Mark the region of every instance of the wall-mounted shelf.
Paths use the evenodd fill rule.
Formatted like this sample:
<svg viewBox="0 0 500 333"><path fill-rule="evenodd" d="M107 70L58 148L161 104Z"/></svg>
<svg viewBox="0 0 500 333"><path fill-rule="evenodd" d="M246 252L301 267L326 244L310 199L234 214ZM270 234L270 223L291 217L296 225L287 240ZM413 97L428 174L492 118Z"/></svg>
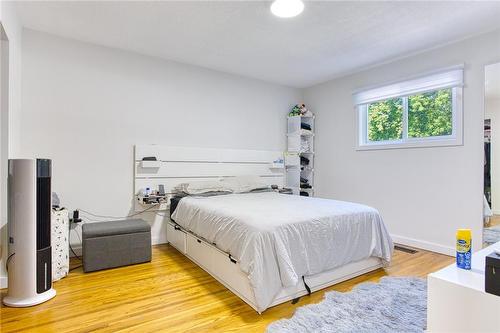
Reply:
<svg viewBox="0 0 500 333"><path fill-rule="evenodd" d="M151 207L151 211L164 211L168 210L169 206L170 199L170 195L166 194L164 195L150 195L146 196L140 195L136 195L136 197L139 207L150 210ZM153 208L153 206L157 206L157 208Z"/></svg>
<svg viewBox="0 0 500 333"><path fill-rule="evenodd" d="M272 169L284 169L285 167L285 163L271 163L269 167Z"/></svg>
<svg viewBox="0 0 500 333"><path fill-rule="evenodd" d="M138 202L142 205L154 205L159 204L168 203L168 195L149 195L145 196L141 195L136 195Z"/></svg>

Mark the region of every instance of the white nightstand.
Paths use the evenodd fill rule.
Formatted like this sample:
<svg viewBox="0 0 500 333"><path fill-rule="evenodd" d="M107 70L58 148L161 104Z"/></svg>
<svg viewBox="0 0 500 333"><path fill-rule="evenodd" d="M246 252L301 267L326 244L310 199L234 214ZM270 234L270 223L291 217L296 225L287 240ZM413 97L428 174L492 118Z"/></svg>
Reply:
<svg viewBox="0 0 500 333"><path fill-rule="evenodd" d="M465 270L458 268L453 264L428 276L428 295L427 332L500 332L500 297L484 291L484 284L485 256L500 248L500 241L472 255L472 270Z"/></svg>

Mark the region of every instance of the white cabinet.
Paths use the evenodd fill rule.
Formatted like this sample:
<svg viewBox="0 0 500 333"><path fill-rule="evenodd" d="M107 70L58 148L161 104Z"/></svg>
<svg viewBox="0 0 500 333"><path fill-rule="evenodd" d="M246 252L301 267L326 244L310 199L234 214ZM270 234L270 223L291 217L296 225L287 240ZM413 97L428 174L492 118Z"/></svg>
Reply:
<svg viewBox="0 0 500 333"><path fill-rule="evenodd" d="M255 304L254 294L246 274L241 271L239 262L227 254L205 240L187 232L172 221L167 224L167 241L178 250L189 258L248 303Z"/></svg>
<svg viewBox="0 0 500 333"><path fill-rule="evenodd" d="M213 271L213 259L211 246L210 246L205 242L191 234L187 234L187 255L200 266L209 271L209 272Z"/></svg>
<svg viewBox="0 0 500 333"><path fill-rule="evenodd" d="M292 189L295 194L306 193L313 197L314 190L314 116L289 116L287 119L287 151L285 154L286 178L286 182L285 186Z"/></svg>
<svg viewBox="0 0 500 333"><path fill-rule="evenodd" d="M500 248L500 241L472 255L472 270L459 269L453 264L428 276L428 299L427 332L500 332L500 296L493 295L485 292L484 287L485 256Z"/></svg>
<svg viewBox="0 0 500 333"><path fill-rule="evenodd" d="M242 298L250 302L254 302L254 295L249 283L247 275L241 271L239 263L234 259L230 258L228 254L220 250L213 245L187 232L187 256L197 264Z"/></svg>
<svg viewBox="0 0 500 333"><path fill-rule="evenodd" d="M186 255L186 233L178 226L173 223L168 222L167 227L167 241L178 250L182 253Z"/></svg>

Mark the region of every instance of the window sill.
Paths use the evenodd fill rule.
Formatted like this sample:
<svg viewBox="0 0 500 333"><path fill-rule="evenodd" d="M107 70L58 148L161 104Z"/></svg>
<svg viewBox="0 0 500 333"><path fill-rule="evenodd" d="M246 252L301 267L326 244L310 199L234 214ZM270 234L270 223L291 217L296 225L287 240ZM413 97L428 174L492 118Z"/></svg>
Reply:
<svg viewBox="0 0 500 333"><path fill-rule="evenodd" d="M356 151L382 150L395 149L423 148L438 147L463 146L463 141L454 137L453 139L431 139L415 141L396 142L376 143L371 144L359 145L356 147Z"/></svg>

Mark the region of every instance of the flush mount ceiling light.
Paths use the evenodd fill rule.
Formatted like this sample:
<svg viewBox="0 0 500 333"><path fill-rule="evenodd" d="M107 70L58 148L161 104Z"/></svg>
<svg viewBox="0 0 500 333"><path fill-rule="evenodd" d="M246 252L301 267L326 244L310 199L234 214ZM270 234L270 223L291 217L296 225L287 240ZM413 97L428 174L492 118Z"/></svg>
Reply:
<svg viewBox="0 0 500 333"><path fill-rule="evenodd" d="M304 7L304 3L300 0L275 0L272 4L270 8L271 12L278 17L287 18L293 17L299 15L303 11Z"/></svg>

